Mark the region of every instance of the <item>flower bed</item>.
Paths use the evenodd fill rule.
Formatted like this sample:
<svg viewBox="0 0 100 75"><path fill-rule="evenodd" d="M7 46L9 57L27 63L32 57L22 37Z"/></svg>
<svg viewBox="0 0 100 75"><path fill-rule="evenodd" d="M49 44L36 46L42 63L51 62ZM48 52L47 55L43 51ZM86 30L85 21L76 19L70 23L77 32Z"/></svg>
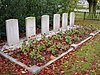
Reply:
<svg viewBox="0 0 100 75"><path fill-rule="evenodd" d="M81 41L88 36L91 32L95 31L96 30L91 27L81 27L83 28L79 28L75 30L65 31L67 32L61 32L56 35L54 35L51 37L46 38L45 35L43 35L41 40L39 40L39 41L35 39L35 38L28 41L29 44L28 45L24 42L23 41L22 48L17 49L12 52L14 53L10 55L14 58L15 58L20 61L29 66L35 65L40 66L44 65L45 64L49 61L55 58L66 51L67 50L69 49L71 44L80 42ZM14 63L12 63L8 60L3 58L4 57L0 57L0 62L3 62L1 63L0 64L0 69L2 69L0 73L4 74L8 74L12 75L16 74L17 75L23 74L27 75L25 74L29 75L29 74L31 75L31 73L30 73L23 68L22 68ZM59 60L56 61L58 62L55 62L53 66L57 66L56 67L66 59L69 57L67 56ZM45 73L49 73L48 69L48 68L52 67L50 65L49 67L44 70L44 69L39 73L42 75L42 74L44 75ZM51 71L50 73L53 74Z"/></svg>

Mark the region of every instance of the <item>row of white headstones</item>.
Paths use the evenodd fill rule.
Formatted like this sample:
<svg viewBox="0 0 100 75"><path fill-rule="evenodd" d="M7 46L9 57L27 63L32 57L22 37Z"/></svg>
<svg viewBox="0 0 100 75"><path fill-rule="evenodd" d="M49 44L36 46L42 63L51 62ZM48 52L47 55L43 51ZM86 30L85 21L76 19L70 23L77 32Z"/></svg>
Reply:
<svg viewBox="0 0 100 75"><path fill-rule="evenodd" d="M19 30L18 23L18 19L8 19L10 20L6 20L6 29L7 39L7 43L9 46L14 45L18 43L19 43ZM36 35L36 21L35 17L28 17L25 19L26 25L26 37L27 39L32 36ZM49 32L49 15L43 15L41 18L41 34L47 34L48 36ZM60 29L60 20L61 22L60 18L60 14L54 14L53 21L53 31L56 32ZM67 30L68 22L68 13L63 13L62 16L62 28L61 29L63 30ZM73 27L74 25L75 14L76 13L72 12L70 14L70 20L69 24L71 24L69 26Z"/></svg>

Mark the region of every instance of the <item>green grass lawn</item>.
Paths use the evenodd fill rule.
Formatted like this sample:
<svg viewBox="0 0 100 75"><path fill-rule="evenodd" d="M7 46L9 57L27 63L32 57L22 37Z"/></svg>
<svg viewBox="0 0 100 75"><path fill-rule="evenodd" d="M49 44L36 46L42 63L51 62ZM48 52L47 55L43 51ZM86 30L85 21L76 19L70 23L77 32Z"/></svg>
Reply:
<svg viewBox="0 0 100 75"><path fill-rule="evenodd" d="M63 66L62 64L61 68L64 70L64 74L62 75L100 75L100 32L98 35L94 37L95 38L90 40L84 44L83 45L82 47L74 52L72 56L70 56L69 60L65 60L64 62L65 62ZM96 28L99 29L100 29L100 21L88 20L76 19L75 24L78 25L87 26L91 25Z"/></svg>
<svg viewBox="0 0 100 75"><path fill-rule="evenodd" d="M87 20L79 19L80 18L76 19L75 23L76 25L89 26L91 25L92 26L95 28L99 29L100 31L100 21L94 20Z"/></svg>
<svg viewBox="0 0 100 75"><path fill-rule="evenodd" d="M89 26L91 25L95 28L100 29L100 13L99 15L97 15L99 18L99 20L94 19L96 20L88 20L90 19L83 20L84 14L82 13L75 13L75 23L76 25ZM85 15L88 16L88 15L89 14Z"/></svg>
<svg viewBox="0 0 100 75"><path fill-rule="evenodd" d="M68 75L72 74L72 75L76 74L81 75L99 75L100 73L100 34L99 34L92 40L90 40L86 43L79 49L74 52L74 56L71 56L69 60L66 61L65 59L65 65L61 66L65 72L64 75Z"/></svg>
<svg viewBox="0 0 100 75"><path fill-rule="evenodd" d="M90 14L88 13L85 14L85 19L89 19L98 20L100 21L100 13L96 13L96 15L92 17L93 16L88 15ZM76 15L76 19L79 18L80 19L84 19L84 13L80 12L76 12L75 15Z"/></svg>

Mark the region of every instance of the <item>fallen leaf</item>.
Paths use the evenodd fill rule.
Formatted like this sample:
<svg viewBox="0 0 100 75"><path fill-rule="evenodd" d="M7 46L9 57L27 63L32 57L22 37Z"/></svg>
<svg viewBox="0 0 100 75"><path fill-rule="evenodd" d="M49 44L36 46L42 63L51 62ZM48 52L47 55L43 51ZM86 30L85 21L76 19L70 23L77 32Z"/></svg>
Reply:
<svg viewBox="0 0 100 75"><path fill-rule="evenodd" d="M27 72L24 71L21 71L23 74Z"/></svg>
<svg viewBox="0 0 100 75"><path fill-rule="evenodd" d="M52 60L56 58L55 56L51 55L50 58Z"/></svg>
<svg viewBox="0 0 100 75"><path fill-rule="evenodd" d="M97 65L100 67L100 64Z"/></svg>
<svg viewBox="0 0 100 75"><path fill-rule="evenodd" d="M63 72L65 71L61 71L61 74L65 73Z"/></svg>

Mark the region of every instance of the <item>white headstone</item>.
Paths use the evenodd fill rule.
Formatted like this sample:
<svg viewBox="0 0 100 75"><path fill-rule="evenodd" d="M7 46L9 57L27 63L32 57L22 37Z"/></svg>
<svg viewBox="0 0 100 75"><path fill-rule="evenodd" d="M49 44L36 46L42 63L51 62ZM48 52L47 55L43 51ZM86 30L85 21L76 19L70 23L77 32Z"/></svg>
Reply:
<svg viewBox="0 0 100 75"><path fill-rule="evenodd" d="M62 16L62 30L67 30L68 20L68 13L63 13Z"/></svg>
<svg viewBox="0 0 100 75"><path fill-rule="evenodd" d="M42 34L47 34L45 35L49 34L49 15L43 15L41 21L41 30Z"/></svg>
<svg viewBox="0 0 100 75"><path fill-rule="evenodd" d="M27 17L26 20L26 35L27 39L31 38L32 36L36 35L36 21L35 17Z"/></svg>
<svg viewBox="0 0 100 75"><path fill-rule="evenodd" d="M60 29L60 14L54 14L53 23L53 31L56 32Z"/></svg>
<svg viewBox="0 0 100 75"><path fill-rule="evenodd" d="M18 20L16 19L8 19L10 20L6 20L6 28L7 38L7 42L9 46L16 44L19 42L19 33Z"/></svg>
<svg viewBox="0 0 100 75"><path fill-rule="evenodd" d="M70 14L70 26L73 27L74 26L75 14L76 13L72 12Z"/></svg>

